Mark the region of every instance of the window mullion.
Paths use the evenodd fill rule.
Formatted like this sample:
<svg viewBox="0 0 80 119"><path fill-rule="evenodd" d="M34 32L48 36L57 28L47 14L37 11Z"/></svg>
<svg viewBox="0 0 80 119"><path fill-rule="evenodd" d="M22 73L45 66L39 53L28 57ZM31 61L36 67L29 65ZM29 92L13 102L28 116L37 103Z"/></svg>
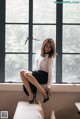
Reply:
<svg viewBox="0 0 80 119"><path fill-rule="evenodd" d="M4 82L5 78L5 0L0 0L0 81L1 83Z"/></svg>
<svg viewBox="0 0 80 119"><path fill-rule="evenodd" d="M56 28L56 48L58 55L56 58L56 83L62 83L62 10L63 4L56 4L56 12L57 10L56 15L56 25L57 23ZM57 2L61 2L64 0L57 0Z"/></svg>
<svg viewBox="0 0 80 119"><path fill-rule="evenodd" d="M33 22L33 0L29 0L29 61L28 68L31 72L32 68L32 50L33 42L32 44L33 40L32 42L33 38L33 24L32 26Z"/></svg>

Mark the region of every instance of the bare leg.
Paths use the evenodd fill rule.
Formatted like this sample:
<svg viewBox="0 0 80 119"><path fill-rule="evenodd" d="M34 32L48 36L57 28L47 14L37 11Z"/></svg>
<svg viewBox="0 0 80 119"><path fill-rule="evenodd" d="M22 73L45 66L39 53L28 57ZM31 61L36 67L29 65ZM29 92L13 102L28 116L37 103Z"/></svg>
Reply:
<svg viewBox="0 0 80 119"><path fill-rule="evenodd" d="M42 87L35 78L35 77L32 76L32 74L28 73L25 72L24 76L28 79L26 80L30 80L28 81L31 82L34 86L38 87L37 88L45 99L47 98L47 96L44 89Z"/></svg>
<svg viewBox="0 0 80 119"><path fill-rule="evenodd" d="M20 76L23 82L23 83L27 90L27 92L28 90L30 101L32 97L33 99L33 94L30 87L29 82L25 76L24 77L24 73L27 72L25 70L21 70L20 72Z"/></svg>

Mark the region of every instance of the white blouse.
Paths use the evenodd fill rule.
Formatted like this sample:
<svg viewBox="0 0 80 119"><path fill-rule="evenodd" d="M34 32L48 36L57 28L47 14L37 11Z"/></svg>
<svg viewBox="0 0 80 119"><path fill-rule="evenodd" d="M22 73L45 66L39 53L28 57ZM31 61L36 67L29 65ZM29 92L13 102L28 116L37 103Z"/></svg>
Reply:
<svg viewBox="0 0 80 119"><path fill-rule="evenodd" d="M48 80L47 87L50 88L52 83L52 77L53 63L53 58L51 57L52 58L48 58L48 54L45 55L45 57L42 57L40 51L36 53L35 62L34 69L32 70L39 70L43 71L48 72Z"/></svg>

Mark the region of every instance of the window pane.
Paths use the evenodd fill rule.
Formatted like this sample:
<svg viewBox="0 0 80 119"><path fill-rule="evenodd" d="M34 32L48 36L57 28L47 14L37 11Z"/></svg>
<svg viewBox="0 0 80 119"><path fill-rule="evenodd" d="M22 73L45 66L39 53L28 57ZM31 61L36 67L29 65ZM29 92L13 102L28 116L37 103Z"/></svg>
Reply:
<svg viewBox="0 0 80 119"><path fill-rule="evenodd" d="M56 21L56 4L54 4L54 0L33 0L34 4L33 2L33 22L36 23L55 23Z"/></svg>
<svg viewBox="0 0 80 119"><path fill-rule="evenodd" d="M19 72L21 69L28 69L28 55L26 54L6 54L5 61L5 80L6 82L10 81L21 82Z"/></svg>
<svg viewBox="0 0 80 119"><path fill-rule="evenodd" d="M80 83L80 55L63 55L63 61L62 74L62 81L64 82L66 82L71 83L69 82L76 83Z"/></svg>
<svg viewBox="0 0 80 119"><path fill-rule="evenodd" d="M80 23L80 4L76 3L74 4L69 4L65 3L67 4L63 4L63 23ZM75 1L76 1L77 0L75 0Z"/></svg>
<svg viewBox="0 0 80 119"><path fill-rule="evenodd" d="M53 69L53 77L52 82L55 83L56 81L56 58L52 59L54 60ZM33 56L33 62L32 63L34 69L35 66L35 53Z"/></svg>
<svg viewBox="0 0 80 119"><path fill-rule="evenodd" d="M71 26L67 25L69 26L63 26L63 52L74 53L80 53L80 26L79 25L73 26L75 25Z"/></svg>
<svg viewBox="0 0 80 119"><path fill-rule="evenodd" d="M28 12L29 14L28 9L29 9L28 6L29 8L29 3L28 2L30 1L26 0L6 0L6 22L19 22L17 23L24 22L28 22Z"/></svg>
<svg viewBox="0 0 80 119"><path fill-rule="evenodd" d="M28 37L28 26L26 25L6 25L6 36L5 47L5 51L8 52L28 52L28 43L25 45L26 38Z"/></svg>
<svg viewBox="0 0 80 119"><path fill-rule="evenodd" d="M46 39L46 38L53 38L55 42L55 39L56 39L56 26L55 25L34 25L34 27L33 27L33 37L34 37L34 40L33 40L33 52L35 52L41 48L41 44L42 44L42 42L44 39ZM37 39L36 41L35 39ZM39 41L38 41L39 40Z"/></svg>

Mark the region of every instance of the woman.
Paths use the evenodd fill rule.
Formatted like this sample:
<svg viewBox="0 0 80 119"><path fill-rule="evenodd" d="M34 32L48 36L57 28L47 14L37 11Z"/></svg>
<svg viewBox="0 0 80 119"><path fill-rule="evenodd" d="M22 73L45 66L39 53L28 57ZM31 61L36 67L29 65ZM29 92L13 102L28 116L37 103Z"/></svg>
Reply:
<svg viewBox="0 0 80 119"><path fill-rule="evenodd" d="M34 102L36 97L36 93L37 89L39 90L43 97L44 98L43 103L44 103L49 100L50 89L51 87L52 79L52 75L53 61L53 57L55 57L56 53L55 44L53 40L54 39L48 38L44 40L42 44L41 51L40 51L36 54L35 63L35 67L33 71L31 72L32 71L22 70L20 71L20 75L23 83L23 87L26 94L29 95L29 102L32 103ZM46 87L46 89L43 89L41 85L42 84L47 84Z"/></svg>

